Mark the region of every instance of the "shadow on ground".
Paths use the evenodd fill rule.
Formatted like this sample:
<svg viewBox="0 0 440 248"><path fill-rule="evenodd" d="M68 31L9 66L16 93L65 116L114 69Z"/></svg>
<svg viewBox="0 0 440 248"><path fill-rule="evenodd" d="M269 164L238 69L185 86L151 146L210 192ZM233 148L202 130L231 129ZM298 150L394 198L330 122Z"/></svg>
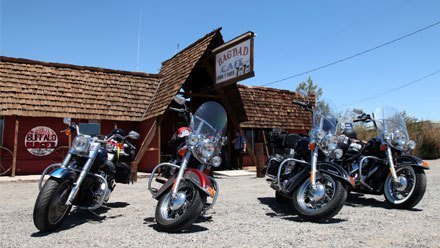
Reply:
<svg viewBox="0 0 440 248"><path fill-rule="evenodd" d="M392 210L397 210L399 209L392 208L385 200L381 201L374 198L369 197L365 197L369 195L366 195L358 193L349 193L345 205L345 206L356 207L371 207L387 209ZM405 211L415 211L413 212L423 211L422 209L414 208L407 210L402 210Z"/></svg>
<svg viewBox="0 0 440 248"><path fill-rule="evenodd" d="M180 232L175 232L178 233L194 233L201 232L209 230L208 228L198 225L196 225L201 223L208 222L212 222L212 216L200 216L189 228L185 230ZM164 232L159 226L156 222L154 217L146 217L148 218L144 218L144 224L147 224L149 228L150 227L159 232Z"/></svg>
<svg viewBox="0 0 440 248"><path fill-rule="evenodd" d="M301 222L305 222L302 218L298 216L294 209L293 205L291 203L281 204L277 203L276 199L273 197L260 197L257 199L261 202L260 203L265 205L269 207L274 212L266 213L267 216L274 218L279 218L290 221ZM325 221L319 222L315 222L318 224L333 224L347 221L347 220L334 217L330 219Z"/></svg>
<svg viewBox="0 0 440 248"><path fill-rule="evenodd" d="M112 219L117 218L122 216L121 214L113 216L109 216L103 215L113 208L123 208L129 205L128 203L124 202L111 202L113 203L108 203L92 212L91 211L74 208L66 218L60 228L52 232L36 232L30 235L33 237L41 237L46 236L52 233L61 232L81 225L85 223L92 223L96 224L101 223L106 219Z"/></svg>

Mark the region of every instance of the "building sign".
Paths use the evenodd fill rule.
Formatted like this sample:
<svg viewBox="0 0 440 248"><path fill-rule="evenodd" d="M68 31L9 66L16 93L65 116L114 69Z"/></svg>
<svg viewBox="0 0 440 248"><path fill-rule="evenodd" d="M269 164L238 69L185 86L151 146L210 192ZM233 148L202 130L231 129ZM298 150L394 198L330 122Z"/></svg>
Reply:
<svg viewBox="0 0 440 248"><path fill-rule="evenodd" d="M216 54L215 58L216 78L216 84L231 82L236 82L254 76L253 67L253 32L249 32L229 42L214 50Z"/></svg>
<svg viewBox="0 0 440 248"><path fill-rule="evenodd" d="M32 155L37 156L44 156L48 155L53 152L56 147L57 147L58 139L56 132L52 129L48 127L42 126L38 126L31 129L25 136L25 147Z"/></svg>

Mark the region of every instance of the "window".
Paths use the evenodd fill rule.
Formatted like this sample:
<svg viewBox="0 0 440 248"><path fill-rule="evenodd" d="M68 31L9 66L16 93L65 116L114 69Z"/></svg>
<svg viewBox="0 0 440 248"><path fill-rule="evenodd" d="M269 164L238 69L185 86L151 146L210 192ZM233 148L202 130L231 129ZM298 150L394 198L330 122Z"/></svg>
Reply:
<svg viewBox="0 0 440 248"><path fill-rule="evenodd" d="M99 120L89 120L89 123L80 123L79 125L80 131L81 133L93 136L100 134L100 124Z"/></svg>

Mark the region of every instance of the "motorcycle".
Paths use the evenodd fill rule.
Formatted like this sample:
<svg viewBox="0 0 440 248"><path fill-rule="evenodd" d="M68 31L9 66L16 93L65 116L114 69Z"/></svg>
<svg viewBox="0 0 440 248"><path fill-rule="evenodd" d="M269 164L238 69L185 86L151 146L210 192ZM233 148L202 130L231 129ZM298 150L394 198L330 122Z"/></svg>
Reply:
<svg viewBox="0 0 440 248"><path fill-rule="evenodd" d="M190 124L188 128L181 128L182 135L186 140L178 147L177 154L177 158L174 163L162 163L157 165L152 172L148 182L148 188L154 199L158 200L155 213L155 218L159 227L166 232L177 232L186 229L194 223L201 215L214 206L219 192L218 185L214 178L210 176L212 167L219 167L221 164L220 151L226 129L227 121L227 115L225 110L219 103L212 101L204 102L192 115L188 110L185 104L186 100L180 96L176 96L174 100L185 107L181 109L171 108L169 109L182 113L188 113L190 117ZM151 185L154 180L162 184L160 188L156 188ZM163 177L161 171L171 172L171 174ZM212 198L211 204L207 202L207 197Z"/></svg>
<svg viewBox="0 0 440 248"><path fill-rule="evenodd" d="M426 176L424 170L429 170L429 164L415 156L411 155L411 151L415 148L416 143L409 139L407 128L402 114L392 107L381 107L374 110L373 117L360 110L353 110L354 114L359 115L351 123L347 117L342 123L341 130L344 152L344 156L341 161L343 165L355 181L355 185L350 190L355 192L380 195L384 195L387 203L393 208L406 209L410 209L417 205L423 197L426 189ZM357 139L357 135L353 127L356 122L368 123L373 124L372 128L376 129L378 136L372 139L367 142L363 142Z"/></svg>
<svg viewBox="0 0 440 248"><path fill-rule="evenodd" d="M126 137L119 134L113 134L108 137L97 136L93 137L81 133L78 125L72 122L70 118L64 118L64 123L69 126L64 132L69 136L73 131L78 135L73 139L72 145L62 163L54 164L47 167L43 172L38 183L39 189L39 193L34 206L33 215L33 220L35 225L40 231L45 232L56 230L61 226L73 206L93 212L96 209L100 207L109 200L110 194L118 183L129 183L130 169L124 166L119 166L120 163L112 157L113 149L108 142L114 139L118 139L125 143L129 142L125 138L139 139L139 134L132 130ZM43 186L43 180L48 173L50 175ZM121 149L120 143L117 143L118 147L117 149ZM117 166L110 161L114 160ZM111 150L107 152L106 147Z"/></svg>
<svg viewBox="0 0 440 248"><path fill-rule="evenodd" d="M303 219L308 221L317 222L324 221L336 215L344 205L347 195L347 187L353 183L348 174L342 167L333 161L342 156L342 151L338 146L336 140L337 138L336 133L337 119L334 111L327 105L316 108L309 102L304 102L293 99L293 103L302 107L307 110L312 112L312 128L309 137L302 137L292 134L277 135L279 136L273 139L283 140L279 144L285 154L276 154L269 159L266 169L266 177L272 188L276 191L275 195L277 202L284 203L291 201L298 215Z"/></svg>

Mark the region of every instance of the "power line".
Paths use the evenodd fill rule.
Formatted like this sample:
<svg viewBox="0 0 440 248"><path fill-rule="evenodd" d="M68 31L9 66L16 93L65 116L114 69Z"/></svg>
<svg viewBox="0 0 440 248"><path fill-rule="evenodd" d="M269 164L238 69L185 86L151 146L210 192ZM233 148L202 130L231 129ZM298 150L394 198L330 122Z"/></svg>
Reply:
<svg viewBox="0 0 440 248"><path fill-rule="evenodd" d="M352 105L368 101L379 97L390 93L401 89L416 83L440 73L440 69L433 72L415 80L404 84L399 86L380 93L354 101L352 103L348 104L344 104L339 107L350 105Z"/></svg>
<svg viewBox="0 0 440 248"><path fill-rule="evenodd" d="M373 51L391 44L409 37L421 32L438 25L440 24L440 21L438 21L434 23L422 28L410 33L395 39L374 47L355 54L336 61L317 67L304 72L303 72L277 80L276 80L272 82L261 85L262 86L266 86L270 85L290 79L307 74L311 72L312 72L326 68L331 66L351 59L362 55Z"/></svg>

